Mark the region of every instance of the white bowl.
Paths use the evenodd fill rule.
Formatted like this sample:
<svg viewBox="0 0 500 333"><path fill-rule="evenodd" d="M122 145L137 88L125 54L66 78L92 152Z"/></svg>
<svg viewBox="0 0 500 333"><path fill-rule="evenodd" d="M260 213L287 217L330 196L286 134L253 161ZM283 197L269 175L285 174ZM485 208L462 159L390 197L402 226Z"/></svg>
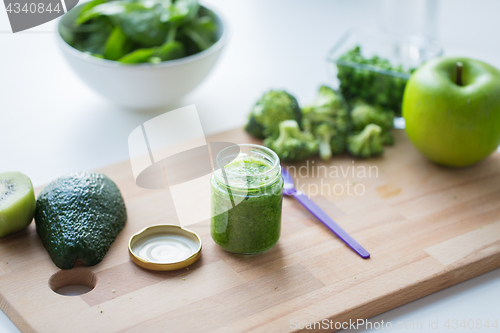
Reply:
<svg viewBox="0 0 500 333"><path fill-rule="evenodd" d="M154 64L145 63L141 64L123 64L118 62L98 58L82 52L72 47L63 40L59 32L60 26L64 24L72 23L80 12L83 4L76 7L59 19L57 39L65 58L71 67L84 82L96 92L105 98L125 107L140 109L151 109L171 104L179 100L199 85L212 69L218 59L227 39L227 26L222 20L219 15L215 14L220 35L218 41L209 48L196 54L182 58Z"/></svg>

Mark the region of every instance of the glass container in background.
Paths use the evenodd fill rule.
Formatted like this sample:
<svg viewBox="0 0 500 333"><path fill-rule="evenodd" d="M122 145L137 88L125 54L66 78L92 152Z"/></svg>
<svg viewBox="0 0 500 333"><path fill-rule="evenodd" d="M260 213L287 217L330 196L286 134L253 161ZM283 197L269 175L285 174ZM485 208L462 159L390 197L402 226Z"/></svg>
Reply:
<svg viewBox="0 0 500 333"><path fill-rule="evenodd" d="M402 99L406 83L413 71L429 59L442 55L443 51L439 44L435 41L437 37L437 23L439 7L439 0L383 0L381 8L381 19L378 31L374 29L369 31L353 30L346 33L343 37L331 50L328 55L328 67L332 76L333 86L341 91L347 101L351 102L359 98L369 103L394 111L396 115L400 116ZM399 117L395 117L395 127L404 128L404 120Z"/></svg>
<svg viewBox="0 0 500 333"><path fill-rule="evenodd" d="M428 60L443 54L441 46L434 41L421 37L396 35L364 30L350 30L337 42L329 52L327 58L327 64L333 87L340 90L349 103L359 98L363 99L369 103L393 110L397 115L401 115L401 105L404 89L412 71ZM372 61L380 65L366 64L353 61L353 57L345 57L349 53L359 53L359 57L373 60L377 57L389 61L381 64L377 61ZM395 126L400 128L405 126L397 124L403 119L396 119Z"/></svg>

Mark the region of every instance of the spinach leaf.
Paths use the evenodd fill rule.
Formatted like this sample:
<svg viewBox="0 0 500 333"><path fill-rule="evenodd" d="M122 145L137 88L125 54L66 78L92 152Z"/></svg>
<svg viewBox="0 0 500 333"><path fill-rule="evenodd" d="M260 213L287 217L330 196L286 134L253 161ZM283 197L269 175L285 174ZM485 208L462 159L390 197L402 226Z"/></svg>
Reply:
<svg viewBox="0 0 500 333"><path fill-rule="evenodd" d="M104 52L105 45L109 37L113 27L110 21L105 17L101 17L96 20L92 21L93 22L86 27L89 32L79 32L75 34L75 42L73 46L83 52L88 52L94 54L103 54Z"/></svg>
<svg viewBox="0 0 500 333"><path fill-rule="evenodd" d="M60 35L66 42L80 51L89 53L97 57L128 63L153 62L153 63L181 58L201 51L213 45L217 39L217 26L212 13L199 5L197 0L92 0L83 6L83 8L75 21L67 26L60 26Z"/></svg>
<svg viewBox="0 0 500 333"><path fill-rule="evenodd" d="M106 42L104 51L104 55L106 59L112 60L116 60L120 58L129 52L131 47L131 44L119 26L116 26L112 31L109 37Z"/></svg>
<svg viewBox="0 0 500 333"><path fill-rule="evenodd" d="M85 12L100 4L107 2L107 0L93 0L89 2L85 4L85 5L80 13L80 16Z"/></svg>
<svg viewBox="0 0 500 333"><path fill-rule="evenodd" d="M185 56L185 52L184 45L180 42L176 41L172 41L166 43L159 47L155 53L155 55L163 61L171 60L181 58Z"/></svg>
<svg viewBox="0 0 500 333"><path fill-rule="evenodd" d="M124 4L126 9L125 13L116 16L116 20L125 34L132 40L146 47L151 47L160 45L165 41L167 34L166 25L160 21L161 13L157 10L153 10L144 6L143 4L135 2Z"/></svg>
<svg viewBox="0 0 500 333"><path fill-rule="evenodd" d="M132 64L135 63L139 63L148 62L149 60L153 55L156 50L156 48L147 48L142 49L138 49L118 59L119 62Z"/></svg>
<svg viewBox="0 0 500 333"><path fill-rule="evenodd" d="M197 0L177 0L167 8L165 8L160 19L164 22L176 22L177 26L187 23L193 19L197 14L199 9L199 5Z"/></svg>
<svg viewBox="0 0 500 333"><path fill-rule="evenodd" d="M125 12L126 8L124 3L120 1L113 1L96 5L87 10L81 12L79 16L75 21L75 25L80 25L92 19L94 19L100 16L115 16Z"/></svg>
<svg viewBox="0 0 500 333"><path fill-rule="evenodd" d="M197 45L200 50L204 50L214 44L216 40L217 26L214 20L211 16L205 16L194 19L189 23L182 27L182 33L186 35Z"/></svg>

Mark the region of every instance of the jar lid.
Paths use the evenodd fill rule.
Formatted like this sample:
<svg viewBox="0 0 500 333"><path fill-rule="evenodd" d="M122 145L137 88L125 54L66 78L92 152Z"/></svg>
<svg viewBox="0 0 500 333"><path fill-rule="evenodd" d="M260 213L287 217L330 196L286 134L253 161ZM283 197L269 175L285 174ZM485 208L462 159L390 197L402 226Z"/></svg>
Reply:
<svg viewBox="0 0 500 333"><path fill-rule="evenodd" d="M188 266L194 263L201 255L202 246L200 237L195 233L176 225L156 225L148 227L131 236L129 243L129 253L132 261L139 266L151 270L162 271L177 270Z"/></svg>

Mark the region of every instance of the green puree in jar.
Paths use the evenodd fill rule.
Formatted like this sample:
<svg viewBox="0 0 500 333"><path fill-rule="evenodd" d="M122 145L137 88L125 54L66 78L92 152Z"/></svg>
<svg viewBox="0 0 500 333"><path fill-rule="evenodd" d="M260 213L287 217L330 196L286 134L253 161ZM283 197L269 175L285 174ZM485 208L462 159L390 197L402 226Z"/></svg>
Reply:
<svg viewBox="0 0 500 333"><path fill-rule="evenodd" d="M237 158L224 167L224 173L220 170L215 171L211 181L212 193L212 212L211 235L215 242L229 252L244 254L251 254L263 252L271 248L279 240L281 227L282 195L283 182L278 164L273 165L271 161L259 157L246 155Z"/></svg>

